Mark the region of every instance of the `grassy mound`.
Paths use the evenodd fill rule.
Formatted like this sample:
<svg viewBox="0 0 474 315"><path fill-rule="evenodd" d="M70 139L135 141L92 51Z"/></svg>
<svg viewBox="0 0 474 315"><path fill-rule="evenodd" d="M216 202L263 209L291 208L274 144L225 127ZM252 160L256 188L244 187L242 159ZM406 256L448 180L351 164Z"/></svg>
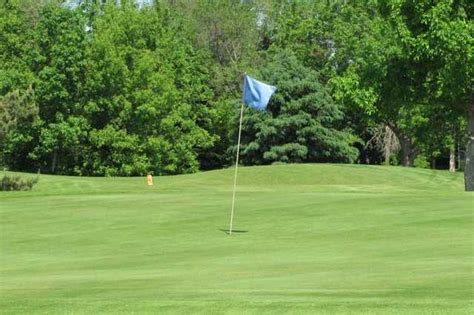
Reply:
<svg viewBox="0 0 474 315"><path fill-rule="evenodd" d="M43 175L31 192L0 192L0 309L8 313L164 313L316 313L407 314L414 313L447 314L472 312L473 254L473 215L474 195L463 192L462 175L438 171L389 167L345 165L281 165L240 168L234 228L245 232L228 236L222 231L228 228L232 189L233 169L180 176L154 177L154 187L147 187L145 178L86 178Z"/></svg>

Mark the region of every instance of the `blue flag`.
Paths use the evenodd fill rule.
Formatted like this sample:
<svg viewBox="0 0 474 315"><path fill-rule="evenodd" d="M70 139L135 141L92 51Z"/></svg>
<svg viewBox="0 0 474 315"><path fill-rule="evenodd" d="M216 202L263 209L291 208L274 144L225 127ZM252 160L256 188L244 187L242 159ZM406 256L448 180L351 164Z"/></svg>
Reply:
<svg viewBox="0 0 474 315"><path fill-rule="evenodd" d="M271 97L276 90L276 87L264 83L254 79L246 75L245 74L244 81L244 86L243 99L244 103L245 103L253 108L260 110L265 110Z"/></svg>

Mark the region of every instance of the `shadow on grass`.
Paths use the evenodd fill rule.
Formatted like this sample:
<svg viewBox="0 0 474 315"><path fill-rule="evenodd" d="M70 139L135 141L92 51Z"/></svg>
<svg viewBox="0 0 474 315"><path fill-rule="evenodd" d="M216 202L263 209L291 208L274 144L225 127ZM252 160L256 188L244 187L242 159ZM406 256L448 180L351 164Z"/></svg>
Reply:
<svg viewBox="0 0 474 315"><path fill-rule="evenodd" d="M246 233L250 231L247 230L236 230L232 229L232 233ZM227 234L230 234L230 230L228 229L219 229L219 231L221 231Z"/></svg>

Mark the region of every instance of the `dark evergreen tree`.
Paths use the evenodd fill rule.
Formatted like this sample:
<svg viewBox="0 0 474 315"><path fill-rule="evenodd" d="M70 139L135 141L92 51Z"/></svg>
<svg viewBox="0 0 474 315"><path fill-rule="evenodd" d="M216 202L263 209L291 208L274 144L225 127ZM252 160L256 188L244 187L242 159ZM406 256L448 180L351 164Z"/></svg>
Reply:
<svg viewBox="0 0 474 315"><path fill-rule="evenodd" d="M251 110L246 111L243 125L242 152L243 157L242 161L246 164L266 164L276 162L353 162L359 153L352 145L356 139L341 123L343 116L340 106L334 103L326 88L320 83L318 73L302 65L290 51L281 51L274 54L265 68L259 75L262 79L276 86L277 90L270 102L266 112Z"/></svg>

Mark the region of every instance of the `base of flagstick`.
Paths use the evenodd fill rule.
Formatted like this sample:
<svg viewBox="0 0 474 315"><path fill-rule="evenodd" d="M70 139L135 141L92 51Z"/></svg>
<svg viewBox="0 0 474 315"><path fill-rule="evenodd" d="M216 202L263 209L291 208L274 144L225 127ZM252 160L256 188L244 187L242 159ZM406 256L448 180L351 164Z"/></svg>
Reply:
<svg viewBox="0 0 474 315"><path fill-rule="evenodd" d="M238 230L232 229L231 231L228 229L218 229L221 231L229 235L231 235L231 233L229 232L236 233L247 233L250 231L246 230Z"/></svg>

